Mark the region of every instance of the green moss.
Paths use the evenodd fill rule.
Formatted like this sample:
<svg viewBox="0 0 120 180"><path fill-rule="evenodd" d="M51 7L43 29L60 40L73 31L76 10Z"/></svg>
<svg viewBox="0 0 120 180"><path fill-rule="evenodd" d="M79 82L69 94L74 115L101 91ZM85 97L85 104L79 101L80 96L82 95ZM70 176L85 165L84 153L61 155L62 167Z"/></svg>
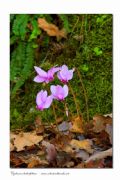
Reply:
<svg viewBox="0 0 120 180"><path fill-rule="evenodd" d="M69 29L69 31L67 39L62 39L57 43L56 38L52 37L48 37L44 32L41 32L41 36L44 42L34 41L39 46L33 50L35 55L33 63L32 61L33 66L35 65L40 66L44 69L47 70L54 65L58 65L67 64L69 68L77 67L80 72L82 77L82 81L85 87L87 94L88 100L88 104L90 119L92 119L93 115L98 113L103 114L112 112L112 15L106 15L102 14L96 15L81 15L66 15L66 20L67 24L64 24L61 20L64 21L65 15L60 20L61 26L61 27L66 25ZM36 105L35 101L36 95L40 90L45 88L42 84L38 84L32 81L36 74L33 68L29 75L29 79L26 79L24 83L13 97L11 94L11 129L22 128L33 124L36 117L39 115L44 122L50 122L54 121L54 117L52 107L49 109L42 112L36 110ZM75 70L74 76L70 83L74 91L76 96L76 100L83 115L85 120L87 115L86 112L86 107L85 98L81 82ZM69 106L69 111L76 115L76 110L75 105L71 91L66 99L67 103ZM58 108L56 111L57 117L61 116L66 119L64 107L62 103L55 101L54 103ZM42 17L46 17L50 22L54 23L54 17L49 15L47 16L41 15ZM32 15L32 19L37 19L40 15ZM59 21L59 16L55 16L56 19L55 22ZM59 46L59 49L57 46L53 46L56 42ZM55 82L57 84L60 82L56 79ZM15 17L12 15L12 22ZM21 41L17 43L21 46ZM16 47L14 44L14 48ZM50 83L53 84L54 82Z"/></svg>

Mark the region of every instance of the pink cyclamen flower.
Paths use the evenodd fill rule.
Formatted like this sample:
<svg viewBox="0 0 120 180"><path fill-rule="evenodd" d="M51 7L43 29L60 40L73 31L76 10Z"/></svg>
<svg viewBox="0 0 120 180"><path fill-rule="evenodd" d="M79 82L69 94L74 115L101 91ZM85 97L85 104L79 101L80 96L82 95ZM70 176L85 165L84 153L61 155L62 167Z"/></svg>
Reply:
<svg viewBox="0 0 120 180"><path fill-rule="evenodd" d="M47 91L45 91L41 90L37 95L36 100L37 108L38 110L42 110L46 108L49 108L52 102L53 98L50 94L50 96L47 96Z"/></svg>
<svg viewBox="0 0 120 180"><path fill-rule="evenodd" d="M59 85L55 86L56 85L51 85L50 89L52 94L53 98L59 100L64 100L64 99L68 94L68 87L69 86L65 85L63 87Z"/></svg>
<svg viewBox="0 0 120 180"><path fill-rule="evenodd" d="M74 69L70 70L67 69L69 68L65 65L63 65L58 73L57 72L58 80L59 78L61 82L62 81L64 83L66 83L73 78L73 75Z"/></svg>
<svg viewBox="0 0 120 180"><path fill-rule="evenodd" d="M48 83L54 79L54 74L61 69L58 67L53 67L49 70L47 71L49 72L46 72L40 68L36 66L34 66L35 70L36 71L38 75L34 78L34 81L38 83L44 82Z"/></svg>

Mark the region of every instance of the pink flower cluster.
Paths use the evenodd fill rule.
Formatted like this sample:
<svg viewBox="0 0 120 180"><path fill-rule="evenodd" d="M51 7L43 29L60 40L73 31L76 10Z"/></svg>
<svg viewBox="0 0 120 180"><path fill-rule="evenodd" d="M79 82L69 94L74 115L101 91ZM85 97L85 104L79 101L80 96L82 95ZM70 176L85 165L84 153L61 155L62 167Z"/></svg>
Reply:
<svg viewBox="0 0 120 180"><path fill-rule="evenodd" d="M68 95L68 85L67 87L66 83L73 78L73 75L74 69L70 70L68 68L66 65L64 65L60 67L53 67L47 71L47 72L40 68L35 66L34 68L37 73L37 75L34 79L35 82L40 83L44 82L47 83L48 83L55 79L54 78L55 73L57 73L57 76L60 81L66 85L63 86L59 85L51 85L50 89L51 93L52 94L48 96L47 94L48 94L46 90L41 90L37 95L36 100L37 108L38 110L42 110L50 107L51 104L54 99L61 101L65 99Z"/></svg>

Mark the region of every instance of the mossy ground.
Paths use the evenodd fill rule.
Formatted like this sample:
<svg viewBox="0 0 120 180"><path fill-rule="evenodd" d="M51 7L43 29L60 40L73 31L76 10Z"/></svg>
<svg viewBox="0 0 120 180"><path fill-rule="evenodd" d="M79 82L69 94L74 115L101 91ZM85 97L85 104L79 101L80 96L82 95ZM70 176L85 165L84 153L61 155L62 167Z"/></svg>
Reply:
<svg viewBox="0 0 120 180"><path fill-rule="evenodd" d="M36 56L35 60L34 65L40 66L47 70L54 65L58 65L60 66L64 64L68 65L69 68L77 67L79 69L85 89L86 89L88 101L88 105L90 120L96 114L104 114L112 112L112 15L101 14L99 15L68 15L69 28L69 32L66 39L62 39L57 41L55 37L48 37L50 43L46 45L46 41L43 40L40 48L35 50ZM33 82L33 78L34 78L36 74L33 67L33 71L30 77L16 94L17 95L11 96L10 114L11 118L10 121L11 125L11 129L22 128L26 128L34 123L35 117L40 116L43 121L48 122L54 121L54 117L53 113L52 108L45 110L42 112L36 110L35 100L37 92L44 88L44 85ZM70 83L75 93L77 102L85 120L87 115L86 110L85 98L83 90L80 80L75 70L74 76ZM76 110L72 95L70 93L66 100L69 107L69 111L76 115ZM57 102L54 103L60 108L56 110L57 117L65 117L64 108L64 104ZM53 20L52 23L56 23ZM45 33L44 36L48 36Z"/></svg>

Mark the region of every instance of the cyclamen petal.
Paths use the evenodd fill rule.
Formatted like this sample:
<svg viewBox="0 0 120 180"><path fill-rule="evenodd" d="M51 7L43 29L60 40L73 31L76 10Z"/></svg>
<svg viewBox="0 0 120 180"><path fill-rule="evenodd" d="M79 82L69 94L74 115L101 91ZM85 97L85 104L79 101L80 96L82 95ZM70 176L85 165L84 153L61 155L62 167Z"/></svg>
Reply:
<svg viewBox="0 0 120 180"><path fill-rule="evenodd" d="M48 96L47 98L47 91L45 91L41 90L37 95L36 99L37 109L42 110L46 108L49 108L51 104L53 99L52 96Z"/></svg>
<svg viewBox="0 0 120 180"><path fill-rule="evenodd" d="M68 96L68 86L66 85L63 86L64 93L64 97Z"/></svg>
<svg viewBox="0 0 120 180"><path fill-rule="evenodd" d="M68 72L67 77L70 81L73 77L73 74L74 70L69 70L69 74Z"/></svg>
<svg viewBox="0 0 120 180"><path fill-rule="evenodd" d="M57 74L58 79L62 80L61 79L63 78L60 73L59 71Z"/></svg>
<svg viewBox="0 0 120 180"><path fill-rule="evenodd" d="M44 108L49 108L53 100L52 96L48 96L44 105Z"/></svg>
<svg viewBox="0 0 120 180"><path fill-rule="evenodd" d="M54 74L55 73L60 70L60 67L52 67L49 71L48 69L48 74L49 76L53 76Z"/></svg>
<svg viewBox="0 0 120 180"><path fill-rule="evenodd" d="M50 89L52 94L55 95L56 93L56 86L55 85L51 85Z"/></svg>
<svg viewBox="0 0 120 180"><path fill-rule="evenodd" d="M60 82L61 81L64 83L66 83L73 78L73 75L74 69L70 70L67 69L69 68L65 65L64 64L61 68L61 69L57 74L59 80L60 78Z"/></svg>
<svg viewBox="0 0 120 180"><path fill-rule="evenodd" d="M41 98L42 102L45 102L47 98L47 91L45 91L41 94Z"/></svg>
<svg viewBox="0 0 120 180"><path fill-rule="evenodd" d="M38 83L46 81L45 80L45 78L41 77L38 75L34 78L34 80L33 81Z"/></svg>
<svg viewBox="0 0 120 180"><path fill-rule="evenodd" d="M36 104L39 106L42 102L41 97L44 91L42 89L37 95L36 100Z"/></svg>
<svg viewBox="0 0 120 180"><path fill-rule="evenodd" d="M68 67L65 65L63 65L62 68L62 70L66 72L67 70L68 72Z"/></svg>
<svg viewBox="0 0 120 180"><path fill-rule="evenodd" d="M43 70L40 68L36 66L34 66L35 69L39 76L43 77L47 77L47 73Z"/></svg>
<svg viewBox="0 0 120 180"><path fill-rule="evenodd" d="M44 82L48 83L54 79L54 74L61 69L59 68L61 67L53 67L49 70L47 71L49 72L46 72L40 68L35 66L36 67L34 67L36 72L37 72L38 75L34 78L34 81L38 83Z"/></svg>
<svg viewBox="0 0 120 180"><path fill-rule="evenodd" d="M54 99L60 100L64 100L64 99L68 94L68 87L69 86L65 85L63 87L59 85L56 86L52 85L50 89L51 89L51 92Z"/></svg>

